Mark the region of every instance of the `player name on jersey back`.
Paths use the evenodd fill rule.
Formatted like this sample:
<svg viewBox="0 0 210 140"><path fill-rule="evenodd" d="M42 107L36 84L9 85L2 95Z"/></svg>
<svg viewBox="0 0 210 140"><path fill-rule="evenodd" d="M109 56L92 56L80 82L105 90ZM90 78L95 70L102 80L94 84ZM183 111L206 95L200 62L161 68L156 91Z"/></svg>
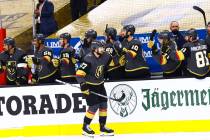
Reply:
<svg viewBox="0 0 210 140"><path fill-rule="evenodd" d="M193 51L196 51L203 50L207 49L207 45L200 45L198 46L194 46L190 48L192 52Z"/></svg>

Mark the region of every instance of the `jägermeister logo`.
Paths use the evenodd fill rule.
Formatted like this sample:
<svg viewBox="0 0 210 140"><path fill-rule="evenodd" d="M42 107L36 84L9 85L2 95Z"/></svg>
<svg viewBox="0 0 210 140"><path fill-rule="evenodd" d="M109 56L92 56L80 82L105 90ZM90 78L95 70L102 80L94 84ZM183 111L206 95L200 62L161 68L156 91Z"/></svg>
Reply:
<svg viewBox="0 0 210 140"><path fill-rule="evenodd" d="M124 95L125 93L125 99L123 101L119 102L114 101L112 100L108 100L110 101L110 105L113 111L118 115L122 117L126 117L132 114L134 111L137 105L137 96L135 92L132 87L128 86L130 85L122 84L118 84L120 85L115 86L112 90L110 94L111 97L116 99L121 97L123 93Z"/></svg>
<svg viewBox="0 0 210 140"><path fill-rule="evenodd" d="M171 91L167 91L156 89L142 89L143 98L142 105L142 106L146 111L152 108L159 108L163 110L167 110L171 107L193 106L205 106L210 105L210 89L200 89L202 90L194 89L191 90L191 89Z"/></svg>

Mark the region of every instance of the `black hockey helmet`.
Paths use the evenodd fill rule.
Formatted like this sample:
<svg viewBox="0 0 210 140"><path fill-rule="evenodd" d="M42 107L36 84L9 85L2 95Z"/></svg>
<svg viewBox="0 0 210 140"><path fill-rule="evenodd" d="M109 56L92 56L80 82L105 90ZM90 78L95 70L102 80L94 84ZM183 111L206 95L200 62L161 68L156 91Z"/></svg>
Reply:
<svg viewBox="0 0 210 140"><path fill-rule="evenodd" d="M35 38L33 39L36 39L40 44L44 44L45 38L46 37L42 34L36 34Z"/></svg>
<svg viewBox="0 0 210 140"><path fill-rule="evenodd" d="M91 49L94 50L98 48L103 47L103 43L100 41L93 41L91 44Z"/></svg>
<svg viewBox="0 0 210 140"><path fill-rule="evenodd" d="M161 39L171 40L170 39L170 35L168 30L164 30L162 31L158 34L158 38Z"/></svg>
<svg viewBox="0 0 210 140"><path fill-rule="evenodd" d="M7 46L12 45L10 46L15 47L15 40L13 38L9 37L8 37L4 39L4 44L9 45Z"/></svg>
<svg viewBox="0 0 210 140"><path fill-rule="evenodd" d="M131 36L132 35L135 33L135 26L130 24L131 25L125 25L123 28L123 30L127 31L126 32L126 34L127 36L129 31Z"/></svg>
<svg viewBox="0 0 210 140"><path fill-rule="evenodd" d="M191 36L193 40L196 40L198 36L197 31L194 29L192 28L187 31L186 32L185 36L186 35L187 36Z"/></svg>
<svg viewBox="0 0 210 140"><path fill-rule="evenodd" d="M89 29L89 30L85 32L85 38L87 38L96 39L97 37L97 32L95 30L91 29Z"/></svg>
<svg viewBox="0 0 210 140"><path fill-rule="evenodd" d="M65 39L70 40L71 38L71 34L67 33L63 33L60 35L60 39Z"/></svg>
<svg viewBox="0 0 210 140"><path fill-rule="evenodd" d="M117 30L115 28L111 27L110 27L106 29L105 32L107 36L111 36L112 39L115 40L117 36Z"/></svg>

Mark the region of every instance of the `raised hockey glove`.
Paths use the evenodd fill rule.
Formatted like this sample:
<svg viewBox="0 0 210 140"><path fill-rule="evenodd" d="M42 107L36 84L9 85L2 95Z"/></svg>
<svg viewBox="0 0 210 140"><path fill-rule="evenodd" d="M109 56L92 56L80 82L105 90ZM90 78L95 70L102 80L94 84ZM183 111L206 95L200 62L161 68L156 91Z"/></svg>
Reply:
<svg viewBox="0 0 210 140"><path fill-rule="evenodd" d="M81 83L80 86L81 90L84 95L89 95L90 94L88 86L86 83Z"/></svg>

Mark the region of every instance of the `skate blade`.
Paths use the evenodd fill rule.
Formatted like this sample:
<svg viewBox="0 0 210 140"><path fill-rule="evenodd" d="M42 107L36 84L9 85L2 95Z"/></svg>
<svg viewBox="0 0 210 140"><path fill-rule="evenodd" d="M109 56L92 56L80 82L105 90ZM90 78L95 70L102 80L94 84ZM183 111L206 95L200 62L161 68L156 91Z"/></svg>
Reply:
<svg viewBox="0 0 210 140"><path fill-rule="evenodd" d="M84 136L91 137L89 138L94 138L94 134L89 134L83 131L82 134Z"/></svg>
<svg viewBox="0 0 210 140"><path fill-rule="evenodd" d="M102 132L101 131L100 136L114 136L114 133L106 133Z"/></svg>

